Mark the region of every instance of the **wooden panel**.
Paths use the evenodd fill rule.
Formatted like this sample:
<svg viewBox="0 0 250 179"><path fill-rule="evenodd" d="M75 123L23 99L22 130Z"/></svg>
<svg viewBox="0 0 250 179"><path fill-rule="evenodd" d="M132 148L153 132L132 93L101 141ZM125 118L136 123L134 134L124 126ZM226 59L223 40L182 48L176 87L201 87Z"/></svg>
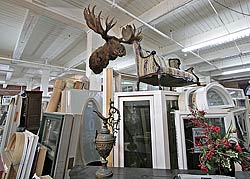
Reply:
<svg viewBox="0 0 250 179"><path fill-rule="evenodd" d="M27 91L24 93L28 96L27 97L23 99L23 102L21 116L20 121L21 125L20 126L36 134L37 134L38 130L40 126L41 111L42 99L42 91Z"/></svg>

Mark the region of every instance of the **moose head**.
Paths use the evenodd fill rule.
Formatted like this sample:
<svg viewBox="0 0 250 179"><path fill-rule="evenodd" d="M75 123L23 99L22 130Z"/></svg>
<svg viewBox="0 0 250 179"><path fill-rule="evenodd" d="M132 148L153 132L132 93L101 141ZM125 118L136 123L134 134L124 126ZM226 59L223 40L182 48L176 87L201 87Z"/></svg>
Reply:
<svg viewBox="0 0 250 179"><path fill-rule="evenodd" d="M103 70L109 64L109 60L114 60L118 57L121 57L126 55L126 51L125 47L120 43L131 44L135 41L141 41L142 37L140 36L141 32L136 33L136 29L135 26L127 25L126 27L122 28L122 38L118 38L114 36L110 36L107 34L109 30L113 28L116 24L118 22L114 22L114 18L113 17L110 21L108 16L105 21L106 29L103 28L101 22L101 15L102 11L98 13L97 18L94 11L96 6L93 6L92 10L91 11L89 6L87 6L89 7L84 9L84 17L89 28L93 30L95 32L101 35L102 37L106 42L104 45L96 49L91 55L89 59L89 66L92 71L96 74L100 74Z"/></svg>

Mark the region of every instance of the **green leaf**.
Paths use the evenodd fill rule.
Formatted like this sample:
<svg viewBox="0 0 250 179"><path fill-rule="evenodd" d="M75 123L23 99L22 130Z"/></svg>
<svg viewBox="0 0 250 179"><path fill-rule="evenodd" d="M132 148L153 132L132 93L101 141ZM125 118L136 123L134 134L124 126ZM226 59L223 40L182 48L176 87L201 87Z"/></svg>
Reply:
<svg viewBox="0 0 250 179"><path fill-rule="evenodd" d="M206 165L209 170L212 170L213 168L208 162Z"/></svg>

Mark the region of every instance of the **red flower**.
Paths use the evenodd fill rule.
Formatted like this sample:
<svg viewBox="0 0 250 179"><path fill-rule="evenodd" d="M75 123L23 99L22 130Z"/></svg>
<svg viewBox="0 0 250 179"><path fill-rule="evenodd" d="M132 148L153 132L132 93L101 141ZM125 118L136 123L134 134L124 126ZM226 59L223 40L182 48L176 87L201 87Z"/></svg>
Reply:
<svg viewBox="0 0 250 179"><path fill-rule="evenodd" d="M201 154L199 159L200 164L198 166L201 170L206 172L216 169L221 164L216 161L223 161L227 160L231 158L239 163L242 167L242 171L250 170L250 155L243 151L243 150L239 144L237 138L231 141L230 134L237 131L230 127L227 135L220 133L220 126L212 125L210 120L205 117L206 111L199 111L195 108L192 112L192 116L191 121L194 127L202 128L201 129L203 135L199 134L199 138L197 135L195 138L194 145L201 147ZM235 152L239 154L234 156L227 155L227 152L233 150L234 154Z"/></svg>
<svg viewBox="0 0 250 179"><path fill-rule="evenodd" d="M195 145L198 146L203 146L203 144L201 142L197 141L195 141Z"/></svg>
<svg viewBox="0 0 250 179"><path fill-rule="evenodd" d="M203 164L199 164L201 165L198 165L202 171L208 172L208 168Z"/></svg>
<svg viewBox="0 0 250 179"><path fill-rule="evenodd" d="M228 149L230 146L230 142L227 140L223 139L222 141L226 149Z"/></svg>
<svg viewBox="0 0 250 179"><path fill-rule="evenodd" d="M213 126L213 124L210 128L213 132L218 133L220 132L220 127L216 126Z"/></svg>
<svg viewBox="0 0 250 179"><path fill-rule="evenodd" d="M215 153L213 150L209 150L211 151L206 151L206 156L208 160L211 160Z"/></svg>
<svg viewBox="0 0 250 179"><path fill-rule="evenodd" d="M242 149L239 144L236 144L235 147L236 150L240 152L242 152Z"/></svg>
<svg viewBox="0 0 250 179"><path fill-rule="evenodd" d="M198 112L202 115L205 115L207 113L203 110L199 110Z"/></svg>

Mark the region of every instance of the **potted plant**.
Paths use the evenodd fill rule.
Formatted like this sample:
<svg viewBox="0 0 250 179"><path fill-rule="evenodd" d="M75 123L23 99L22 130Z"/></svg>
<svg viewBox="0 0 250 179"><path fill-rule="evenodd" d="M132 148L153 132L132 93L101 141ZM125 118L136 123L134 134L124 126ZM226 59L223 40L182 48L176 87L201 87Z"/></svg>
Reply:
<svg viewBox="0 0 250 179"><path fill-rule="evenodd" d="M219 126L213 125L211 121L205 117L206 113L205 111L200 111L195 108L191 109L192 114L190 119L194 126L194 127L199 129L203 132L202 140L195 141L195 146L198 146L200 152L199 159L200 165L199 163L199 168L203 171L208 172L212 171L218 174L233 176L235 175L234 166L235 161L242 166L242 170L245 171L250 170L250 153L246 151L240 146L241 142L236 136L236 130L232 126L232 121L225 134L221 133Z"/></svg>

